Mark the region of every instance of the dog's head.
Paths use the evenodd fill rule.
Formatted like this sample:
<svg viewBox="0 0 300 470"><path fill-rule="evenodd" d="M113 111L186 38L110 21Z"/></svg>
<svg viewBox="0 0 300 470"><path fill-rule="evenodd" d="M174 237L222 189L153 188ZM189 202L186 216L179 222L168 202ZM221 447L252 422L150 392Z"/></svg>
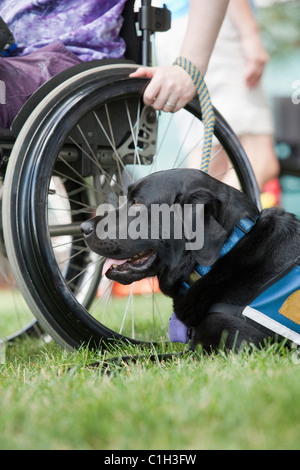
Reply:
<svg viewBox="0 0 300 470"><path fill-rule="evenodd" d="M81 227L88 247L92 250L108 259L104 265L104 271L107 277L125 284L147 277L158 275L161 290L170 296L177 289L180 282L187 278L197 264L211 266L217 259L224 243L237 222L244 217L255 217L258 213L256 206L242 193L197 170L189 169L174 169L151 174L130 185L126 202L116 209L109 212L105 210L99 215L83 223Z"/></svg>

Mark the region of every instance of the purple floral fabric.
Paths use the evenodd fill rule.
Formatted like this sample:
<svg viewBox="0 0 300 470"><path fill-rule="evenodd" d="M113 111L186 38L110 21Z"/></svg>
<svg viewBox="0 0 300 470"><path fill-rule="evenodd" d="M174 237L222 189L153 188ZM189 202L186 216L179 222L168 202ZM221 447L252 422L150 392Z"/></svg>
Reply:
<svg viewBox="0 0 300 470"><path fill-rule="evenodd" d="M70 51L77 55L80 60L87 61L94 59L111 58L119 58L123 56L125 49L125 43L119 36L123 20L121 15L126 0L0 0L0 15L9 26L15 37L18 47L16 55L21 56L29 54L52 43L59 41Z"/></svg>
<svg viewBox="0 0 300 470"><path fill-rule="evenodd" d="M0 15L9 26L15 37L18 47L9 57L0 57L0 82L1 86L0 121L0 128L9 128L13 120L28 98L45 82L58 73L83 61L108 58L121 58L125 51L125 44L119 35L123 20L121 15L126 0L0 0Z"/></svg>

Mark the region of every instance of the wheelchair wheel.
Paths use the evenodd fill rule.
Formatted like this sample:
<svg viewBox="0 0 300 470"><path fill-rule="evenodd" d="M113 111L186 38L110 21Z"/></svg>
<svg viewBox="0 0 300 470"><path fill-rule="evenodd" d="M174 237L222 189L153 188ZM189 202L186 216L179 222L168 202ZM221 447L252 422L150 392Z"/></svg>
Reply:
<svg viewBox="0 0 300 470"><path fill-rule="evenodd" d="M103 259L88 250L84 244L80 230L80 223L94 215L100 203L116 204L120 195L124 195L129 183L151 172L168 168L200 165L199 156L202 152L203 128L198 101L192 101L185 109L175 114L158 113L143 104L142 96L147 80L128 78L135 66L112 65L89 70L70 79L51 92L38 106L22 128L11 155L4 183L3 214L4 238L10 264L19 287L30 308L44 329L62 346L72 348L85 344L95 348L113 341L127 340L133 343L167 340L168 319L171 313L171 302L160 293L155 279L150 279L134 284L127 290L101 277ZM216 111L215 144L211 168L212 176L224 178L233 174L243 190L259 205L259 194L250 164L236 137L221 116Z"/></svg>
<svg viewBox="0 0 300 470"><path fill-rule="evenodd" d="M3 183L0 181L0 304L0 348L5 343L11 343L25 337L31 337L47 339L47 337L39 326L34 316L25 301L18 287L7 258L6 248L4 242L2 222L2 207Z"/></svg>

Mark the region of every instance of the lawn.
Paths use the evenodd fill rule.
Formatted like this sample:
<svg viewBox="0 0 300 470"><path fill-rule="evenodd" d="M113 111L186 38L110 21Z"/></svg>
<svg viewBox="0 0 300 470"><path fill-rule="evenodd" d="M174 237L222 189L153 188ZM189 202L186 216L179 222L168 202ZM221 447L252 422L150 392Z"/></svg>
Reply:
<svg viewBox="0 0 300 470"><path fill-rule="evenodd" d="M26 340L6 348L5 363L0 366L0 396L1 406L0 433L0 449L67 449L138 450L259 449L300 449L300 399L299 395L300 369L296 354L286 350L283 346L269 347L263 351L247 352L236 355L220 353L212 356L203 355L200 351L193 355L175 356L171 361L161 362L149 360L149 353L155 354L157 350L142 351L138 348L122 344L104 354L83 349L72 353L64 351L54 343L45 344L38 340ZM111 356L123 355L138 354L142 356L135 364L127 365L123 363L110 366L108 375L99 368L88 367L95 361L103 362ZM176 350L175 346L162 345L158 351Z"/></svg>

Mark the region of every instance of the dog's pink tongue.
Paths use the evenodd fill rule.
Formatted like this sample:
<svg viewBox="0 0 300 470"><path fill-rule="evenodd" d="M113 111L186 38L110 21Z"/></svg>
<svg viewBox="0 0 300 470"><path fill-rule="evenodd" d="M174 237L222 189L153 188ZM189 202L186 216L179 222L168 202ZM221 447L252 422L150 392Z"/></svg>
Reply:
<svg viewBox="0 0 300 470"><path fill-rule="evenodd" d="M119 260L107 258L103 266L102 273L102 275L105 275L112 265L120 265L124 264L127 260L128 259Z"/></svg>

